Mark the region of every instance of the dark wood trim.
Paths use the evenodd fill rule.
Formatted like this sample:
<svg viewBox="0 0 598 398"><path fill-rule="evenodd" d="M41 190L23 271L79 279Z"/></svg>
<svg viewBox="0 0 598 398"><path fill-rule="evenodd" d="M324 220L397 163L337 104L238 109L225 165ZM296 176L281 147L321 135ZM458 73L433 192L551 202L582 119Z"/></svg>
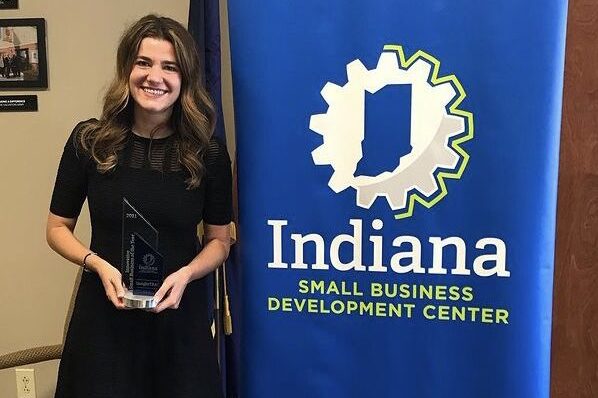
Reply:
<svg viewBox="0 0 598 398"><path fill-rule="evenodd" d="M598 0L569 0L563 115L560 162L553 317L551 379L551 398L598 398Z"/></svg>

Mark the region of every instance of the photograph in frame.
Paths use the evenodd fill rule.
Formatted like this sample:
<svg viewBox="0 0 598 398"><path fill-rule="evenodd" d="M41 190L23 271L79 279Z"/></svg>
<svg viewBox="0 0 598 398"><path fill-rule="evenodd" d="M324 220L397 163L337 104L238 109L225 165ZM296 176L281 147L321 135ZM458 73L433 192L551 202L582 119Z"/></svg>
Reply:
<svg viewBox="0 0 598 398"><path fill-rule="evenodd" d="M47 88L47 73L45 23L45 18L28 18L26 19L0 19L0 90L4 88Z"/></svg>
<svg viewBox="0 0 598 398"><path fill-rule="evenodd" d="M0 0L0 9L18 9L18 0Z"/></svg>

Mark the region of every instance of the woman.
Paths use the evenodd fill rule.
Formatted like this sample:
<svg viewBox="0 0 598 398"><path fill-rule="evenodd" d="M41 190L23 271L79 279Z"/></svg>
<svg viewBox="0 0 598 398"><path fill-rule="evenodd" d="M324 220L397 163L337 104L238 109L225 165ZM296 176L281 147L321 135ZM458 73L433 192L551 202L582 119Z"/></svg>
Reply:
<svg viewBox="0 0 598 398"><path fill-rule="evenodd" d="M214 347L209 325L208 300L204 277L225 261L229 248L229 224L231 216L231 181L230 162L225 148L210 138L215 122L213 105L201 84L199 59L193 39L181 25L172 19L150 15L139 20L124 33L117 52L117 73L105 97L101 118L78 123L66 144L60 163L47 221L47 239L50 246L62 256L85 269L78 292L59 370L56 397L165 398L222 396ZM164 258L165 280L155 295L156 307L153 311L125 310L121 264L122 202L125 197L159 232L158 250ZM72 234L86 196L91 216L92 237L89 249ZM199 252L195 226L204 220L203 248Z"/></svg>

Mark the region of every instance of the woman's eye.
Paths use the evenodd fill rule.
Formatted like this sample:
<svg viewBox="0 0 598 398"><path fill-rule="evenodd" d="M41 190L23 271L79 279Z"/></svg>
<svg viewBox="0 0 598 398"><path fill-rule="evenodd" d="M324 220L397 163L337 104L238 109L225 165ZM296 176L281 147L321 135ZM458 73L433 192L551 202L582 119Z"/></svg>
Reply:
<svg viewBox="0 0 598 398"><path fill-rule="evenodd" d="M137 60L135 63L135 65L142 67L146 67L150 65L149 64L147 61L143 60Z"/></svg>
<svg viewBox="0 0 598 398"><path fill-rule="evenodd" d="M178 72L178 68L176 66L172 65L167 65L163 68L166 70L170 72Z"/></svg>

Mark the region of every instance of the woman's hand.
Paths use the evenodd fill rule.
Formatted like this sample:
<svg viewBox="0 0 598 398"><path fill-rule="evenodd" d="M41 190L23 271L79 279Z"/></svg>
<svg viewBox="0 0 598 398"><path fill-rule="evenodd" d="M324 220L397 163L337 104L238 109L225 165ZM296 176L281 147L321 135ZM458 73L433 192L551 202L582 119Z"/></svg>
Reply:
<svg viewBox="0 0 598 398"><path fill-rule="evenodd" d="M221 265L228 255L230 242L230 232L229 225L218 225L204 224L204 247L190 263L168 276L154 296L155 301L159 304L151 311L158 313L166 309L178 309L184 291L188 283L194 280L201 278Z"/></svg>
<svg viewBox="0 0 598 398"><path fill-rule="evenodd" d="M106 261L102 261L102 265L96 265L94 268L101 280L104 287L107 298L110 300L117 309L125 309L123 298L125 293L122 281L122 275L120 271Z"/></svg>
<svg viewBox="0 0 598 398"><path fill-rule="evenodd" d="M87 260L85 265L90 270L97 273L101 280L104 287L107 298L119 309L124 309L124 288L122 282L122 275L116 268L96 254L89 255L90 250L82 244L73 234L77 219L62 217L49 212L46 230L46 239L51 248L63 257L80 266L85 259Z"/></svg>
<svg viewBox="0 0 598 398"><path fill-rule="evenodd" d="M158 304L153 310L153 312L158 313L166 309L178 309L182 296L186 287L190 280L190 275L187 267L182 267L182 268L168 276L154 296L155 300Z"/></svg>

